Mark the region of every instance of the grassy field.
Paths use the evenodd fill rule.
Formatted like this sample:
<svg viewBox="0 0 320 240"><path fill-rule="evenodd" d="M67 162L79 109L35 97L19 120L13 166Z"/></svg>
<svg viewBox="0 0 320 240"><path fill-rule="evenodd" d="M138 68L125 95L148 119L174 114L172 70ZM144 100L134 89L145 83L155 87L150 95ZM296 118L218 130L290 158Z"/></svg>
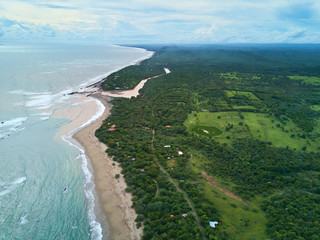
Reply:
<svg viewBox="0 0 320 240"><path fill-rule="evenodd" d="M302 76L288 76L290 79L295 80L302 81L304 83L312 85L320 85L320 78L316 77Z"/></svg>
<svg viewBox="0 0 320 240"><path fill-rule="evenodd" d="M314 105L310 106L311 109L315 111L320 111L320 105Z"/></svg>
<svg viewBox="0 0 320 240"><path fill-rule="evenodd" d="M265 240L269 239L265 233L267 220L263 212L259 208L260 200L258 199L249 202L245 201L241 202L226 195L221 191L208 184L204 178L199 182L203 186L203 190L205 194L214 204L222 218L220 219L222 223L221 227L228 233L230 239L239 240L248 239ZM202 168L204 170L206 159L200 153L192 152L191 164L194 171L200 174ZM235 185L220 178L212 175L212 180L216 181L218 186L224 189L232 190Z"/></svg>
<svg viewBox="0 0 320 240"><path fill-rule="evenodd" d="M201 127L206 126L207 128L211 127L220 130L221 134L207 134L207 136L211 136L221 143L232 144L233 139L247 137L251 137L263 141L270 142L277 147L288 147L293 149L300 150L305 146L307 147L307 151L318 151L319 146L318 141L312 141L305 137L298 137L306 134L290 119L286 116L286 120L282 122L274 117L264 113L242 112L232 111L229 112L213 112L215 113L207 112L192 112L188 117L185 123L185 125L190 133L191 132L200 135L200 131ZM317 126L314 131L320 133L320 122L319 120ZM206 135L203 131L201 135Z"/></svg>
<svg viewBox="0 0 320 240"><path fill-rule="evenodd" d="M252 100L260 101L258 97L257 97L251 92L237 91L225 90L225 93L227 98L238 97L245 97Z"/></svg>

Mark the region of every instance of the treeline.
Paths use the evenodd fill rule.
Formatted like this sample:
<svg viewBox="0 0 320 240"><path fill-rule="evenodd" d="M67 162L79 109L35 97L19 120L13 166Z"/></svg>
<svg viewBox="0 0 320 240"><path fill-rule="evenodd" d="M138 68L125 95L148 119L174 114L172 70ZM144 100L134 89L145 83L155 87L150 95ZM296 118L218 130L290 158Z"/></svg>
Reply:
<svg viewBox="0 0 320 240"><path fill-rule="evenodd" d="M268 143L257 141L250 137L243 139L233 139L233 145L220 144L208 137L189 134L184 125L187 115L193 111L209 110L217 112L237 109L239 112L249 110L235 108L239 106L250 106L249 111L263 112L277 117L285 124L287 118L291 118L305 133L304 137L316 141L319 134L314 133L315 123L314 119L319 116L319 112L310 109L310 105L319 105L318 86L306 85L288 78L294 68L296 74L306 74L307 70L295 60L286 59L280 49L265 55L266 50L261 51L243 47L234 50L208 46L168 47L151 46L149 50L156 50L154 57L136 66L125 68L103 83L110 90L117 85L127 89L143 79L157 74L156 69L166 67L170 69L172 73L148 81L137 98L127 99L114 99L112 113L96 133L97 138L108 145L108 154L121 164L128 189L133 195L133 206L138 214L137 224L144 227L143 239L201 239L201 235L187 202L159 168L158 161L187 195L198 213L208 239L232 239L236 236L228 236L219 226L215 229L209 227L209 221L223 219L213 201L207 198L199 181L201 177L193 171L190 165L190 152L197 151L207 158L200 164L210 174L220 176L233 182L237 186L232 190L245 199L251 199L258 195L265 198L262 208L266 213L269 220L267 232L274 239L316 239L315 229L319 227L319 163L320 158L319 153L310 153L274 147ZM257 100L244 95L228 97L225 91L240 91L253 93ZM152 135L154 129L154 153L151 147ZM317 71L309 70L308 75L316 75ZM108 130L112 125L116 125L115 131ZM121 81L117 81L121 74ZM281 56L280 60L275 56Z"/></svg>

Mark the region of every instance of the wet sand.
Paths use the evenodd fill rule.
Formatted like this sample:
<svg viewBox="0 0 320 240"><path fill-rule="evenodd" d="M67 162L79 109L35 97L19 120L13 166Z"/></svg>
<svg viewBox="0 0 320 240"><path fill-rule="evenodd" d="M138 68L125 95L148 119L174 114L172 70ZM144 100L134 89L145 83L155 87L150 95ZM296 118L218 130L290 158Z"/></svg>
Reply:
<svg viewBox="0 0 320 240"><path fill-rule="evenodd" d="M85 151L86 156L90 159L95 186L95 191L97 195L96 204L98 204L98 212L97 218L101 223L103 230L103 239L114 240L141 240L142 229L137 229L134 221L137 216L134 209L131 208L132 203L131 198L131 194L124 191L127 186L123 177L116 179L115 175L121 173L121 167L108 156L105 152L106 146L97 139L94 134L96 130L101 126L103 120L107 118L110 113L111 106L107 101L108 96L101 96L99 92L91 95L102 102L105 107L103 114L95 121L72 136L81 146ZM76 95L70 104L70 107L66 108L57 109L52 112L52 117L69 119L70 122L61 126L56 138L61 139L61 137L68 134L89 121L91 117L95 115L99 109L94 98L83 95Z"/></svg>
<svg viewBox="0 0 320 240"><path fill-rule="evenodd" d="M123 177L120 173L122 168L108 156L105 151L108 148L95 137L95 131L100 127L102 123L110 114L111 105L109 103L110 97L122 97L126 98L137 97L140 90L148 80L162 76L158 75L142 80L133 90L119 91L102 91L96 87L86 88L86 93L91 95L88 98L84 95L77 95L70 108L62 110L57 110L53 113L53 117L58 117L70 119L71 122L62 126L57 136L60 137L68 134L87 122L90 118L96 114L99 109L96 102L92 97L98 99L105 107L103 114L95 121L74 134L72 137L80 144L85 151L86 156L90 159L93 172L96 193L98 198L97 201L101 212L97 219L107 222L107 229L104 228L105 224L102 223L103 231L103 239L114 240L140 240L142 235L142 228L137 229L135 221L137 215L134 209L131 208L132 204L130 193L124 192L127 186ZM170 73L170 69L164 69L166 74ZM115 177L116 173L121 175L117 180Z"/></svg>
<svg viewBox="0 0 320 240"><path fill-rule="evenodd" d="M99 207L106 219L108 226L108 235L103 237L104 239L113 240L137 240L141 239L142 229L137 229L134 221L137 216L134 209L131 208L132 203L131 198L131 194L125 192L126 184L122 175L119 179L114 178L116 174L120 174L121 170L117 162L114 162L105 152L106 146L97 139L94 134L96 130L101 126L102 122L110 113L110 104L106 101L106 97L98 93L93 95L103 103L106 108L102 116L92 124L82 129L73 136L81 145L85 149L85 153L90 160L93 170L95 189L98 196Z"/></svg>

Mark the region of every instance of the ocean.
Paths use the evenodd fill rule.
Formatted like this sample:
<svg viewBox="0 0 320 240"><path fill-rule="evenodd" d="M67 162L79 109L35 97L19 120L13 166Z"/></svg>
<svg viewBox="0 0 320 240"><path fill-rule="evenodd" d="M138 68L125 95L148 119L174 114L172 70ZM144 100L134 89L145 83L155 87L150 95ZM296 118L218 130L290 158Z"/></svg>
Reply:
<svg viewBox="0 0 320 240"><path fill-rule="evenodd" d="M150 56L150 52L142 49L123 47L110 45L68 44L29 44L6 44L0 45L0 239L9 240L13 239L36 240L62 239L73 240L91 239L95 240L102 239L102 230L101 225L96 216L96 203L92 173L88 165L87 159L79 148L74 146L67 141L67 137L57 137L60 128L71 121L66 118L56 118L51 115L54 111L68 109L76 97L67 94L82 89L86 86L96 82L111 72ZM98 102L97 111L90 121L99 116L104 108Z"/></svg>

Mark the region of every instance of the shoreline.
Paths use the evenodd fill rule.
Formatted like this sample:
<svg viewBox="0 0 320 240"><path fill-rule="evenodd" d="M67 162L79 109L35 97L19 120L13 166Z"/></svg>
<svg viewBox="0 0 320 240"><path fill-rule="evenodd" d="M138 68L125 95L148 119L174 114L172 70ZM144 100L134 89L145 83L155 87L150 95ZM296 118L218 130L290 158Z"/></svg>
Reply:
<svg viewBox="0 0 320 240"><path fill-rule="evenodd" d="M110 114L111 104L109 104L106 96L103 96L99 93L89 95L102 102L105 107L104 113L95 121L77 132L72 137L85 149L85 154L90 161L93 172L93 176L95 185L95 192L98 198L98 206L101 213L99 217L107 222L107 230L103 228L103 239L114 240L112 239L121 240L137 240L141 239L142 229L137 229L134 219L138 216L132 208L131 193L124 192L127 186L121 172L121 167L109 157L105 151L107 147L95 137L95 131L100 127L102 123ZM120 174L120 178L116 179L114 174Z"/></svg>
<svg viewBox="0 0 320 240"><path fill-rule="evenodd" d="M121 67L109 72L100 80L69 94L77 96L79 109L70 110L54 113L55 117L70 119L71 123L62 126L57 135L69 144L79 149L82 160L82 167L86 180L85 187L88 203L88 216L93 240L141 240L143 229L142 228L137 229L135 220L137 215L132 207L131 193L124 192L127 186L121 171L123 169L106 154L107 146L100 142L95 136L95 131L100 127L102 123L110 114L110 110L113 106L108 102L111 96L104 95L100 85L103 80L109 75L131 65L138 65L142 61L152 57L154 53L147 50L147 55L136 60L132 63ZM121 175L117 180L115 177L116 173ZM143 87L142 84L137 90Z"/></svg>

